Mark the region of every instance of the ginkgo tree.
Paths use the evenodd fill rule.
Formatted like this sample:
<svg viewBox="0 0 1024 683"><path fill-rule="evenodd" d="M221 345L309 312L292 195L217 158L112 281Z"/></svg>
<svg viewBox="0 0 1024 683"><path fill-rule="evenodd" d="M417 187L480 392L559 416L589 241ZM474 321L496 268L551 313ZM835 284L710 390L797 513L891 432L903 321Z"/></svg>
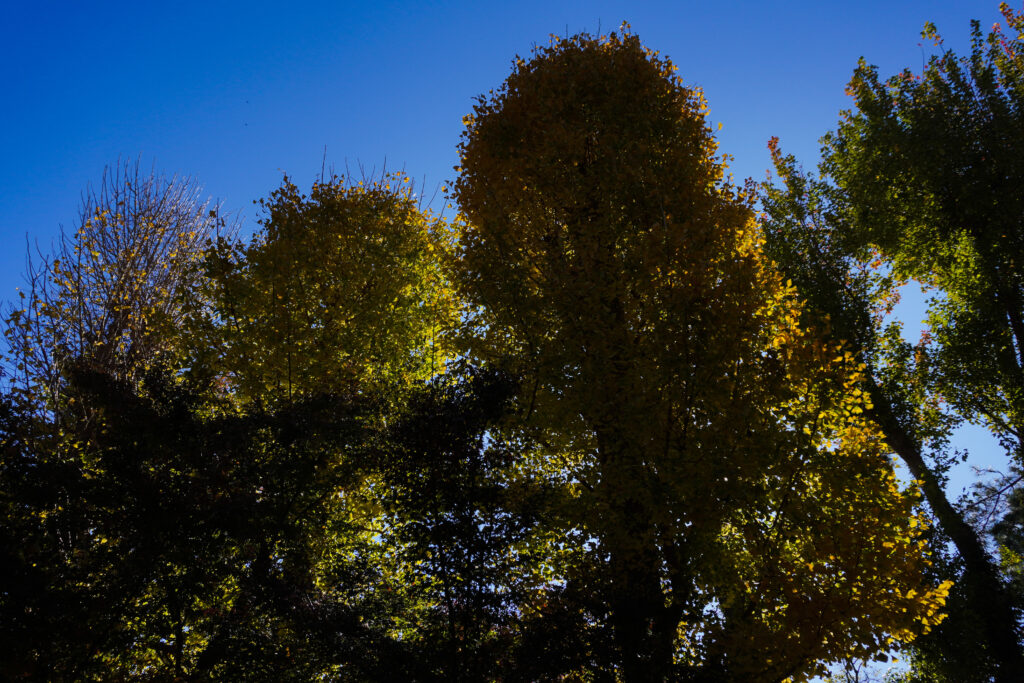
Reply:
<svg viewBox="0 0 1024 683"><path fill-rule="evenodd" d="M620 34L555 39L528 59L519 58L501 88L480 98L466 124L454 194L466 221L453 270L474 315L470 352L482 361L512 363L526 379L521 399L525 428L568 456L578 503L574 525L593 542L592 558L609 576L603 596L617 653L612 666L624 680L801 680L820 671L822 661L881 650L889 638L907 640L936 621L947 585L929 586L922 577L928 561L914 492L898 488L880 434L863 418L870 400L858 389L863 365L804 321L795 291L765 256L749 198L725 181L702 94L678 80L675 67L626 30Z"/></svg>

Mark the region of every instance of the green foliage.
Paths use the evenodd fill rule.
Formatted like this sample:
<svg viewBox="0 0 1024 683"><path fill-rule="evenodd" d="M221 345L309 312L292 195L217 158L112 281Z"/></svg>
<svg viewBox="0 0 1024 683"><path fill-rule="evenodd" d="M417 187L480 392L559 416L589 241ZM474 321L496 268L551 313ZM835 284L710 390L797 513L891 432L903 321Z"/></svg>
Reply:
<svg viewBox="0 0 1024 683"><path fill-rule="evenodd" d="M209 392L180 384L165 375L150 375L142 395L101 373L73 371L67 388L88 408L86 423L69 419L60 437L32 427L10 402L3 404L0 483L6 521L2 542L5 587L0 602L5 668L15 676L36 680L76 680L208 678L239 680L398 680L480 680L509 649L525 591L539 591L539 582L530 583L528 537L537 523L538 495L501 485L513 457L502 446L485 444L484 432L503 415L510 384L498 376L438 383L424 390L384 433L370 428L366 418L382 408L366 397L320 395L271 412L254 408L241 414L209 402ZM388 486L376 503L388 510L390 523L367 534L359 504L366 476Z"/></svg>
<svg viewBox="0 0 1024 683"><path fill-rule="evenodd" d="M875 68L860 62L848 87L857 108L843 114L837 131L824 137L820 179L797 172L795 161L771 147L783 188L764 188L768 252L795 282L818 317L827 320L833 338L843 339L868 367L864 385L874 404L869 414L920 484L944 536L956 549L956 557L939 564L939 576L958 581L948 603L950 618L914 646L914 675L924 680L1015 680L1023 666L1018 606L980 536L942 491L944 473L955 454L948 451L950 430L962 421L980 421L990 428L1019 467L1021 452L1022 343L1024 339L1020 235L1022 158L1021 117L1024 92L1024 17L1001 5L1011 36L997 26L986 37L974 22L970 55L962 59L946 49L931 59L919 76L907 70L882 83ZM916 346L903 342L898 327L882 325L898 286L912 279L933 288L928 330ZM933 25L923 35L942 45Z"/></svg>
<svg viewBox="0 0 1024 683"><path fill-rule="evenodd" d="M66 417L61 433L16 422L6 424L3 487L8 515L24 538L10 538L6 560L21 568L20 585L11 586L2 605L13 634L6 655L34 679L71 680L190 675L249 678L282 675L294 668L293 655L317 645L291 636L296 620L316 622L317 610L331 607L338 594L315 590L311 574L325 548L355 537L352 533L326 537L328 501L352 477L338 460L338 446L359 439L358 409L342 399L305 405L291 412L201 417L210 411L200 394L159 375L147 379L144 398L110 376L78 369L70 374L68 390L82 410ZM371 582L375 569L357 560L332 567L331 583L351 589ZM358 603L374 603L354 590L347 597ZM44 583L46 592L27 592L33 581Z"/></svg>
<svg viewBox="0 0 1024 683"><path fill-rule="evenodd" d="M192 316L184 345L192 356L186 362L194 372L222 378L226 389L243 400L272 401L371 384L410 383L442 372L452 351L442 335L456 320L455 303L441 271L438 255L452 237L449 226L417 208L408 178L397 173L371 182L350 184L338 177L315 183L308 197L287 180L260 205L265 212L261 231L247 244L222 239L208 251L204 265L207 289L191 301Z"/></svg>
<svg viewBox="0 0 1024 683"><path fill-rule="evenodd" d="M907 70L883 83L874 68L860 63L849 86L858 110L845 116L837 132L824 138L824 169L849 196L854 241L877 246L897 275L916 279L940 289L942 295L933 302L929 320L938 355L931 372L937 387L963 418L983 420L996 434L1013 443L1022 418L1021 349L1024 342L1021 255L1024 245L1019 218L1024 212L1018 180L1024 176L1024 139L1021 135L1021 113L1024 101L1024 37L1011 35L1024 29L1024 19L1002 5L1011 36L996 28L984 37L977 22L973 24L971 53L962 59L947 49L932 58L920 76ZM933 26L923 34L942 45Z"/></svg>

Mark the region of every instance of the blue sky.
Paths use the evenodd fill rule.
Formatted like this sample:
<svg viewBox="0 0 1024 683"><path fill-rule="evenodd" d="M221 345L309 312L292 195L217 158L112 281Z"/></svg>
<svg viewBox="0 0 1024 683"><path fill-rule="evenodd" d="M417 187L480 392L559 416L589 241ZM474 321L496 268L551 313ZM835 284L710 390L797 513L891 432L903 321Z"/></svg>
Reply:
<svg viewBox="0 0 1024 683"><path fill-rule="evenodd" d="M213 198L252 226L256 213L252 202L277 188L285 171L305 188L319 174L325 151L328 167L404 170L424 182L427 193L453 176L462 117L471 110L474 96L501 85L515 56L547 42L549 34L610 31L626 20L646 44L672 58L685 82L704 88L723 152L732 155L735 179L763 178L769 163L766 142L773 135L810 168L816 162L819 137L836 125L838 111L850 105L843 90L860 55L887 75L906 67L919 70L930 49L919 36L924 21L934 21L952 49L966 51L970 18L980 19L985 29L1000 18L994 1L816 2L463 2L80 2L8 2L0 12L0 240L0 301L13 299L24 267L26 236L45 248L61 226L73 227L81 190L120 157L135 158L165 174L193 175ZM912 325L924 315L919 304L900 309ZM965 445L981 438L976 431L964 435Z"/></svg>

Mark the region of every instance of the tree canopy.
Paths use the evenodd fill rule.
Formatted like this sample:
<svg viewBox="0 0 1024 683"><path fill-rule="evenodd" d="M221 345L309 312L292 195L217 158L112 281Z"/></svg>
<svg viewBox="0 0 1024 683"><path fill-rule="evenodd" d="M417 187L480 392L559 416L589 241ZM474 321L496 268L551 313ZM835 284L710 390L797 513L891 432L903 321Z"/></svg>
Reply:
<svg viewBox="0 0 1024 683"><path fill-rule="evenodd" d="M773 152L782 187L767 188L765 202L769 251L831 329L870 368L863 389L873 400L871 416L920 485L944 538L952 542L956 552L945 573L958 577L952 618L918 648L920 671L930 680L1015 680L1024 666L1019 619L1020 593L1011 593L998 564L1014 571L1013 539L1007 535L1016 512L995 529L1004 550L994 559L986 549L984 524L971 527L969 509L995 503L1020 483L1015 476L997 483L998 492L966 507L946 499L942 477L955 455L949 447L951 429L967 420L986 425L1005 447L1012 471L1020 472L1021 327L1020 245L1015 241L1020 228L1021 128L1024 18L1002 4L1009 34L997 25L986 37L974 22L970 55L962 58L943 48L918 75L907 70L883 82L876 69L861 60L848 87L856 108L843 114L837 131L824 137L818 178L806 175L775 146ZM933 289L927 331L916 346L902 341L898 327L883 322L901 283L912 279ZM935 27L928 24L921 35L943 46Z"/></svg>
<svg viewBox="0 0 1024 683"><path fill-rule="evenodd" d="M268 199L260 200L262 229L248 242L221 239L207 254L201 287L190 296L191 325L185 327L196 337L186 343L191 369L226 378L232 392L248 399L286 398L334 391L367 382L382 384L421 381L441 372L452 353L443 332L450 329L458 313L439 259L451 237L449 226L418 208L407 176L396 174L355 184L337 177L317 181L308 197L287 179Z"/></svg>
<svg viewBox="0 0 1024 683"><path fill-rule="evenodd" d="M307 195L288 179L261 204L260 229L242 239L197 201L193 185L116 173L84 203L82 227L32 274L28 302L8 315L8 380L0 401L0 657L11 680L808 681L842 660L886 660L893 648L913 652L917 675L953 676L956 671L1007 682L1021 657L1018 622L1021 498L1013 483L1009 510L994 529L1003 565L941 486L950 430L962 420L985 419L1019 463L1020 304L1014 238L1021 212L1014 190L1021 40L976 33L971 58L935 57L919 80L906 73L885 84L863 63L850 83L857 107L825 141L825 160L816 178L772 145L781 186L733 186L708 123L705 97L625 26L616 34L561 37L514 61L511 74L466 116L448 221L422 207L405 174L359 179L320 176ZM932 336L912 347L884 322L899 286L916 277L943 293L933 306ZM893 453L907 463L916 480L903 486L894 473ZM971 639L973 659L953 653L955 633ZM1011 28L1024 30L1024 19L1006 9Z"/></svg>
<svg viewBox="0 0 1024 683"><path fill-rule="evenodd" d="M860 369L839 346L829 345L803 324L794 294L766 259L748 200L725 182L700 93L679 82L672 63L646 48L628 31L621 35L562 39L517 64L501 90L481 100L468 120L455 196L465 213L466 225L457 267L467 297L480 313L480 358L513 358L530 387L530 422L579 453L577 478L586 484L579 527L599 540L596 550L608 566L610 615L625 680L655 680L679 674L771 680L815 671L812 663L908 629L942 601L917 579L921 562L909 497L895 487L890 466L862 415L867 404L855 387ZM856 543L821 544L820 539L860 523L868 525ZM849 596L838 613L825 608L834 590ZM830 634L813 645L801 639L802 628ZM881 597L920 596L892 610ZM885 621L895 613L911 619L900 627Z"/></svg>

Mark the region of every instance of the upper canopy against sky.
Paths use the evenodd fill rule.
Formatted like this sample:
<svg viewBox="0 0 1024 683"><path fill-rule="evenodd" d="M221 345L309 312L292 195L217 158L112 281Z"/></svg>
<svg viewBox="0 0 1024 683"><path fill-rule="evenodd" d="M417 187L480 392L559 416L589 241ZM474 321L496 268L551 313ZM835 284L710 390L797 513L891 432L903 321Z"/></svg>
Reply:
<svg viewBox="0 0 1024 683"><path fill-rule="evenodd" d="M950 49L966 54L971 18L980 19L985 30L999 19L997 0L821 2L557 2L312 2L288 6L267 2L89 3L65 2L7 3L0 18L0 79L4 106L0 107L0 301L14 300L25 265L26 235L46 250L61 224L74 229L81 190L100 179L104 165L135 158L160 173L195 176L214 199L251 226L257 213L252 203L278 186L285 171L306 189L325 163L337 171L404 170L424 183L426 196L454 175L461 122L476 96L501 85L516 54L528 55L533 45L546 43L550 33L610 32L627 20L643 42L674 60L685 83L704 89L722 151L731 155L735 180L762 179L770 163L766 143L774 135L810 169L817 162L818 138L836 125L839 110L851 105L843 90L860 55L888 76L905 67L919 71L934 48L919 36L925 21L934 21ZM920 308L908 307L908 317L921 317Z"/></svg>
<svg viewBox="0 0 1024 683"><path fill-rule="evenodd" d="M918 36L925 21L934 21L950 47L965 52L971 17L987 27L999 18L996 0L831 3L827 2L547 2L312 2L286 7L278 3L87 3L71 2L7 3L0 26L0 75L5 106L0 107L0 229L5 245L0 266L0 297L10 298L22 267L25 234L48 244L60 224L72 226L81 189L120 157L137 158L161 172L194 175L228 210L254 218L253 201L277 187L285 171L304 187L319 173L324 159L338 171L389 167L425 179L428 193L453 175L462 116L470 111L473 97L501 84L516 53L525 55L552 33L610 32L627 20L645 44L674 60L685 83L704 88L723 151L733 156L735 178L762 177L770 164L765 144L772 135L810 167L817 158L817 138L835 126L839 110L850 105L843 91L859 55L880 66L884 75L905 67L919 69L932 48Z"/></svg>

